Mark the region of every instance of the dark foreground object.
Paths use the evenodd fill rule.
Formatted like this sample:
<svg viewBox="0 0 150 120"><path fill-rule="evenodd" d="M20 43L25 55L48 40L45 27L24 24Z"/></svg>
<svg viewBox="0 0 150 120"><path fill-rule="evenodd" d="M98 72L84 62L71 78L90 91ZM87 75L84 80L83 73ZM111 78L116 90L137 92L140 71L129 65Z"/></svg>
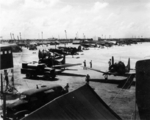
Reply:
<svg viewBox="0 0 150 120"><path fill-rule="evenodd" d="M136 63L136 96L137 104L139 111L140 119L143 120L150 120L150 58L149 60L145 60L139 61Z"/></svg>
<svg viewBox="0 0 150 120"><path fill-rule="evenodd" d="M18 101L15 102L11 104L7 105L7 115L6 113L7 118L13 118L15 120L19 119L23 117L24 117L25 114L28 114L33 111L39 108L45 104L58 97L59 96L60 96L68 92L69 91L63 88L61 87L63 86L57 85L53 85L49 86L44 86L40 88L39 89L37 85L37 88L28 90L21 93Z"/></svg>
<svg viewBox="0 0 150 120"><path fill-rule="evenodd" d="M121 118L110 109L106 104L95 92L88 84L87 84L70 93L66 94L61 97L58 98L53 101L52 101L35 111L30 114L26 117L21 120L121 120Z"/></svg>

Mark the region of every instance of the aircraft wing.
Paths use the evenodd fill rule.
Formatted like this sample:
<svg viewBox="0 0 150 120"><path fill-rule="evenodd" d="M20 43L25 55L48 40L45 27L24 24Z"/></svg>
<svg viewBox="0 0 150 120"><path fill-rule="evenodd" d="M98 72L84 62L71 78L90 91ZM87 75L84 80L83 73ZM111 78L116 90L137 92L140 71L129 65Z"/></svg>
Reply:
<svg viewBox="0 0 150 120"><path fill-rule="evenodd" d="M66 64L56 65L52 67L58 69L69 67L80 65L82 64L79 63L77 64Z"/></svg>
<svg viewBox="0 0 150 120"><path fill-rule="evenodd" d="M136 74L135 70L130 70L130 72L124 73L127 75Z"/></svg>
<svg viewBox="0 0 150 120"><path fill-rule="evenodd" d="M107 74L109 74L109 72L105 72L100 70L87 67L86 68L88 69L102 73Z"/></svg>
<svg viewBox="0 0 150 120"><path fill-rule="evenodd" d="M90 47L90 45L85 44L81 44L81 46L86 47Z"/></svg>
<svg viewBox="0 0 150 120"><path fill-rule="evenodd" d="M126 77L131 75L135 75L135 71L132 71L128 72L124 73L126 74L121 75L116 72L109 72L110 74L109 75L119 76L123 76Z"/></svg>
<svg viewBox="0 0 150 120"><path fill-rule="evenodd" d="M119 74L116 72L110 72L108 71L106 72L99 70L91 68L86 67L88 68L86 69L88 69L102 73L105 75L113 75L117 76Z"/></svg>

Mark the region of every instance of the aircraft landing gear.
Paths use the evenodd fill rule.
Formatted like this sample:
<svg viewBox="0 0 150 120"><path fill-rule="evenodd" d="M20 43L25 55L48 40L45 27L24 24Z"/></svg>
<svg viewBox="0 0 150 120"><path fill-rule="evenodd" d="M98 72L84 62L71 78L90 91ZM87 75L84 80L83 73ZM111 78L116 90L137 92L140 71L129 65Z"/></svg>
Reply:
<svg viewBox="0 0 150 120"><path fill-rule="evenodd" d="M103 74L105 80L108 80L108 74Z"/></svg>
<svg viewBox="0 0 150 120"><path fill-rule="evenodd" d="M26 78L29 78L27 79L31 78L32 75L29 73L27 73L26 76Z"/></svg>
<svg viewBox="0 0 150 120"><path fill-rule="evenodd" d="M49 74L45 74L44 76L45 80L49 80L51 76Z"/></svg>

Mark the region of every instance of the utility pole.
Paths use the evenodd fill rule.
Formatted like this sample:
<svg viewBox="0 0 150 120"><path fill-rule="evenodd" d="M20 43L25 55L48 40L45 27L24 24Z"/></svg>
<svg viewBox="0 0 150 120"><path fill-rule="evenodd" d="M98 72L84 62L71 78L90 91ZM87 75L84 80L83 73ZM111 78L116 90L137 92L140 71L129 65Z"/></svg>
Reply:
<svg viewBox="0 0 150 120"><path fill-rule="evenodd" d="M19 40L19 36L17 36L18 42Z"/></svg>
<svg viewBox="0 0 150 120"><path fill-rule="evenodd" d="M43 32L41 32L41 36L43 40Z"/></svg>
<svg viewBox="0 0 150 120"><path fill-rule="evenodd" d="M3 120L6 120L6 96L4 92L3 91L3 77L1 72L1 93L3 97Z"/></svg>
<svg viewBox="0 0 150 120"><path fill-rule="evenodd" d="M10 33L11 41L12 39L12 34Z"/></svg>
<svg viewBox="0 0 150 120"><path fill-rule="evenodd" d="M66 41L67 39L67 31L65 29ZM66 48L66 44L65 42L65 46Z"/></svg>
<svg viewBox="0 0 150 120"><path fill-rule="evenodd" d="M42 30L41 34L42 44L43 42L43 32Z"/></svg>
<svg viewBox="0 0 150 120"><path fill-rule="evenodd" d="M15 39L14 34L12 34L13 36L14 41Z"/></svg>
<svg viewBox="0 0 150 120"><path fill-rule="evenodd" d="M2 43L3 37L4 36L0 36L0 43Z"/></svg>
<svg viewBox="0 0 150 120"><path fill-rule="evenodd" d="M78 31L76 34L76 38L78 38Z"/></svg>
<svg viewBox="0 0 150 120"><path fill-rule="evenodd" d="M21 32L19 33L20 37L20 41L22 39L21 36Z"/></svg>

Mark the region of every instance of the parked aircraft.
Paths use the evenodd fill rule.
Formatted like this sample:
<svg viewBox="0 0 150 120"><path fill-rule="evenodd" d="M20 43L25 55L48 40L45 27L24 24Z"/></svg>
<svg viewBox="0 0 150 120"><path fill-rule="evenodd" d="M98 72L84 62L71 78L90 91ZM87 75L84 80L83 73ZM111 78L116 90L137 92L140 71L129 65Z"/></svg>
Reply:
<svg viewBox="0 0 150 120"><path fill-rule="evenodd" d="M43 54L40 50L39 52L39 63L44 63L49 67L51 67L55 69L65 69L66 67L70 67L80 65L82 64L79 63L76 64L66 63L66 55L65 54L63 55L57 53L57 57L55 53L51 53L48 51L47 51L44 53Z"/></svg>
<svg viewBox="0 0 150 120"><path fill-rule="evenodd" d="M134 39L121 39L115 42L117 43L115 44L120 45L126 45L137 44L137 41Z"/></svg>
<svg viewBox="0 0 150 120"><path fill-rule="evenodd" d="M132 80L134 78L135 74L135 71L131 72L130 69L131 71L130 64L130 58L128 59L128 63L126 67L125 64L121 61L117 62L119 63L114 63L114 58L112 55L112 58L110 62L111 62L111 64L108 69L110 69L106 72L99 70L91 68L87 68L98 72L99 72L103 73L105 80L107 80L109 75L120 76L131 77L132 76L133 77Z"/></svg>
<svg viewBox="0 0 150 120"><path fill-rule="evenodd" d="M50 52L61 54L70 55L78 55L78 52L82 52L81 47L80 45L78 48L74 47L58 47L58 49L49 49Z"/></svg>
<svg viewBox="0 0 150 120"><path fill-rule="evenodd" d="M97 47L97 44L95 43L81 43L81 47L82 46L85 48L93 47Z"/></svg>
<svg viewBox="0 0 150 120"><path fill-rule="evenodd" d="M97 44L101 46L112 47L114 44L115 46L115 43L111 41L104 40L102 41L98 41Z"/></svg>

